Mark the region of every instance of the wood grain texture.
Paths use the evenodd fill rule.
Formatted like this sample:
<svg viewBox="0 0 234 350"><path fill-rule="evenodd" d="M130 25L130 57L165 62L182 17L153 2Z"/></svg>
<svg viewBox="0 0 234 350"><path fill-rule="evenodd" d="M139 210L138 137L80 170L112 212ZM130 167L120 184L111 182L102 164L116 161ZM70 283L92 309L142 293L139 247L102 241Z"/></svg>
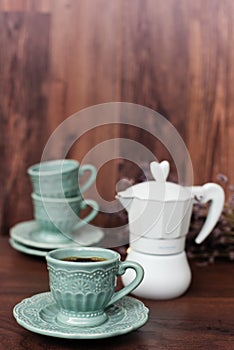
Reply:
<svg viewBox="0 0 234 350"><path fill-rule="evenodd" d="M130 102L146 106L161 113L179 131L190 153L194 171L194 183L199 184L216 180L217 174L222 173L228 177L230 184L234 183L234 159L232 152L234 145L234 68L234 49L232 44L234 39L234 4L232 0L195 1L189 0L77 0L49 0L1 0L0 5L0 20L1 136L0 140L1 154L1 177L0 220L1 234L6 233L13 223L24 220L31 215L30 186L26 172L27 167L39 160L49 135L72 114L92 105L115 101ZM143 131L128 127L107 127L97 129L80 138L70 149L68 156L82 161L90 150L105 140L120 137L132 139L149 148L159 160L166 158L172 162L172 175L176 178L176 165L167 149L156 139ZM101 196L108 200L114 199L116 181L122 177L138 178L138 167L116 161L103 167L98 177L98 185ZM62 139L56 142L53 150L56 157L60 155L64 147Z"/></svg>
<svg viewBox="0 0 234 350"><path fill-rule="evenodd" d="M55 0L39 0L41 1L33 0L1 0L0 5L0 11L9 12L37 12L46 13L50 12L53 7L54 1Z"/></svg>
<svg viewBox="0 0 234 350"><path fill-rule="evenodd" d="M1 48L0 55L1 69L0 73L1 79L1 88L0 92L1 104L1 179L2 189L0 198L1 232L8 232L9 227L14 223L31 217L31 205L30 194L31 190L26 172L27 168L31 163L39 160L46 137L46 125L47 103L46 90L48 66L48 33L49 19L47 15L42 14L0 13L1 28L0 34ZM38 41L38 34L43 30L44 35Z"/></svg>
<svg viewBox="0 0 234 350"><path fill-rule="evenodd" d="M79 111L90 106L107 102L120 100L120 86L119 82L121 57L121 26L119 1L109 2L103 0L96 1L63 1L55 3L51 17L51 30L50 59L51 71L49 113L48 118L51 132L66 119L77 112L77 122L76 129L71 130L72 138L77 131L76 143L72 144L68 153L68 157L76 159L80 162L97 145L106 140L118 137L119 133L118 126L101 126L79 137ZM118 170L116 162L106 165L100 169L96 184L99 195L107 201L113 199L115 194L115 184ZM57 140L54 150L54 156L59 157L65 145ZM89 130L88 121L83 120L82 128ZM86 160L96 165L95 158L91 156ZM95 118L95 114L88 114L87 118ZM106 153L106 159L102 159L104 163L110 159ZM69 132L65 141L69 143ZM88 191L86 198L90 197ZM61 32L60 37L57 32ZM65 28L62 32L61 27ZM101 211L105 209L101 207Z"/></svg>
<svg viewBox="0 0 234 350"><path fill-rule="evenodd" d="M121 96L122 100L142 104L152 108L160 113L170 121L176 128L184 140L189 151L193 165L195 184L204 183L208 181L217 181L217 173L225 173L233 183L233 158L232 154L233 142L233 125L234 119L232 102L234 91L231 85L233 81L233 46L229 44L233 41L233 27L232 23L233 5L232 1L225 1L221 3L217 1L144 1L139 0L135 2L125 1L123 7L124 28L123 33L123 63ZM171 159L166 151L146 135L142 137L136 133L134 138L154 147L155 156ZM125 128L125 137L127 132Z"/></svg>
<svg viewBox="0 0 234 350"><path fill-rule="evenodd" d="M189 117L187 142L194 164L196 182L204 182L208 179L215 181L218 173L225 173L230 179L231 184L234 180L233 176L234 172L232 151L233 145L233 126L234 120L233 99L234 95L233 84L233 63L234 51L232 43L234 39L233 21L234 5L231 1L218 2L220 1L204 2L199 1L195 3L190 3L189 10L191 14L191 19L189 27L189 73L190 81L188 94L189 98L188 111L188 119Z"/></svg>
<svg viewBox="0 0 234 350"><path fill-rule="evenodd" d="M124 28L123 31L123 54L121 90L121 94L122 100L140 104L149 107L158 112L164 117L169 120L178 131L184 140L186 139L187 129L186 117L187 107L187 95L188 83L187 79L188 63L188 58L187 43L188 37L186 29L187 20L186 5L183 1L148 1L138 0L135 2L129 1L125 1L123 7ZM176 169L173 162L173 158L167 148L159 142L157 138L142 131L134 134L135 140L140 140L145 146L150 148L156 157L160 160L166 159L171 161L173 177L176 177ZM171 136L165 134L164 140L169 140ZM128 130L123 130L125 137L127 137ZM152 133L156 134L154 128L151 128ZM133 132L129 130L129 138ZM145 117L145 124L149 123Z"/></svg>

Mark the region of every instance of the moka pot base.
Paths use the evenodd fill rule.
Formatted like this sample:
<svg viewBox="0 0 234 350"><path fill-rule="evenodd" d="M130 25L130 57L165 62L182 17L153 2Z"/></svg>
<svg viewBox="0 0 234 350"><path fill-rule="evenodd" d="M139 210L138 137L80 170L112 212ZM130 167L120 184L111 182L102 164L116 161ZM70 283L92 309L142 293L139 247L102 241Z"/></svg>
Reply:
<svg viewBox="0 0 234 350"><path fill-rule="evenodd" d="M171 255L159 255L143 253L135 250L130 247L126 259L140 263L144 270L144 277L142 283L131 293L134 295L142 298L163 300L176 298L184 294L188 288L191 282L191 271L184 251L180 253ZM134 272L128 270L122 278L123 285L129 284L134 278Z"/></svg>

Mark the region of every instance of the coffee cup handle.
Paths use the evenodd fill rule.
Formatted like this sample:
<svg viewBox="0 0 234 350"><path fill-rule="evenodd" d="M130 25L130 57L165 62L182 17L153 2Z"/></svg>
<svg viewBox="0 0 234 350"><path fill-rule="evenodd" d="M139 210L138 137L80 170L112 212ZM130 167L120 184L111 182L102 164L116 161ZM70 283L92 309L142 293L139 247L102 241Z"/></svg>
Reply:
<svg viewBox="0 0 234 350"><path fill-rule="evenodd" d="M84 164L86 165L82 165L79 170L79 176L83 176L86 171L90 172L90 175L88 179L84 185L80 188L80 192L81 194L85 192L94 182L96 178L97 172L96 168L93 165L89 164Z"/></svg>
<svg viewBox="0 0 234 350"><path fill-rule="evenodd" d="M143 279L144 275L144 271L141 265L135 262L131 261L123 261L125 262L120 262L118 272L118 276L119 276L123 275L128 268L135 270L136 274L135 278L133 280L130 284L118 291L114 293L114 294L111 299L107 305L107 307L111 305L117 301L133 291L141 282Z"/></svg>
<svg viewBox="0 0 234 350"><path fill-rule="evenodd" d="M87 205L88 205L94 209L85 217L81 219L80 220L76 226L75 226L74 230L80 229L80 228L84 226L88 223L93 219L95 218L98 212L99 207L97 202L93 200L89 199L85 199L87 200L83 200L81 204L81 209L85 209Z"/></svg>

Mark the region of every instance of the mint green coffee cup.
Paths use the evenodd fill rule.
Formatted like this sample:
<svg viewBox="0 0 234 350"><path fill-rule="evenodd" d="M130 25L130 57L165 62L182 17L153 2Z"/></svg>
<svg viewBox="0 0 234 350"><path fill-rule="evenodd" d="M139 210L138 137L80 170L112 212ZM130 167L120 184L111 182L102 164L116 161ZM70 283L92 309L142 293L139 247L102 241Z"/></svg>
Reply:
<svg viewBox="0 0 234 350"><path fill-rule="evenodd" d="M92 247L76 247L74 248L63 248L54 250L48 253L46 257L49 276L50 289L58 308L57 321L67 325L83 327L90 327L97 326L103 323L107 320L105 309L134 290L142 281L144 274L143 268L137 263L128 261L120 262L120 255L116 252L108 249ZM135 270L136 276L130 284L116 292L115 289L117 276L123 275L128 268ZM79 261L66 261L61 259L69 258L74 260L74 257L79 258Z"/></svg>
<svg viewBox="0 0 234 350"><path fill-rule="evenodd" d="M98 212L98 205L96 201L89 199L82 200L82 197L59 198L55 198L41 197L34 193L31 194L34 208L34 217L37 222L40 229L39 235L38 239L45 242L54 242L59 243L67 240L72 232L79 229L88 223L95 218ZM90 213L85 217L80 218L81 211L87 207L89 205L92 209Z"/></svg>
<svg viewBox="0 0 234 350"><path fill-rule="evenodd" d="M51 197L59 198L68 197L74 197L81 196L95 181L97 172L95 167L90 164L85 164L81 166L76 160L70 159L60 159L58 160L52 160L39 163L32 166L28 168L28 173L30 177L33 188L33 192L40 196L52 198ZM87 171L89 173L89 177L85 183L81 186L79 186L79 178L80 180Z"/></svg>

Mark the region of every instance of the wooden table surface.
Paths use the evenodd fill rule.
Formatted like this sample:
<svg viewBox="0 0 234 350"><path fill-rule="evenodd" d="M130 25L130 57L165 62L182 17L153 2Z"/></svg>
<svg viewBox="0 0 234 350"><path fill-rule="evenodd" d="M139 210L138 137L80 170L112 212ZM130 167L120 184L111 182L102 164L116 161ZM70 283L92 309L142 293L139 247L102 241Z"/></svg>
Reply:
<svg viewBox="0 0 234 350"><path fill-rule="evenodd" d="M12 311L13 307L23 299L41 292L48 291L48 277L45 259L23 254L11 248L7 238L0 238L0 254L1 258L0 271L0 349L30 349L34 350L51 349L102 349L137 350L158 349L178 350L201 349L225 349L230 350L234 349L234 264L229 262L219 262L206 266L199 266L192 262L193 281L189 290L184 296L173 300L163 301L142 300L150 310L149 320L143 327L128 334L117 337L95 340L69 340L40 335L29 331L18 325L13 316Z"/></svg>

